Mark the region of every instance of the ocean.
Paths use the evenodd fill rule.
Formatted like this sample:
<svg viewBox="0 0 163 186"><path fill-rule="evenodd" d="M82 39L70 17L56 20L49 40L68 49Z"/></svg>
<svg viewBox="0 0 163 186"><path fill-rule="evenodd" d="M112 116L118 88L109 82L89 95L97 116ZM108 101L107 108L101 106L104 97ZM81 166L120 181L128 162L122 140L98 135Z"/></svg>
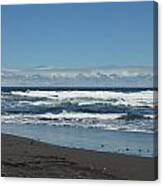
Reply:
<svg viewBox="0 0 163 186"><path fill-rule="evenodd" d="M152 157L157 156L157 147L156 143L157 137L157 90L150 88L90 88L78 87L70 88L64 87L60 88L48 87L2 87L1 94L1 125L2 132L30 138L57 145L74 148L80 148L101 151L121 153L123 154L147 157Z"/></svg>

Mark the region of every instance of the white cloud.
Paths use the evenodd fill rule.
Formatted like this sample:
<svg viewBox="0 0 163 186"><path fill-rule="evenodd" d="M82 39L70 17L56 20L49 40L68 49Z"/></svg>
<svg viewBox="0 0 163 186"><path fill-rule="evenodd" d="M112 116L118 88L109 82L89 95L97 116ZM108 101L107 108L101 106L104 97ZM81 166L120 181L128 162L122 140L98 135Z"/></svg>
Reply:
<svg viewBox="0 0 163 186"><path fill-rule="evenodd" d="M2 85L5 86L74 86L107 87L153 87L153 71L152 67L123 67L113 68L85 69L56 69L49 67L43 66L45 67L39 67L32 69L21 70L17 69L4 69L2 72Z"/></svg>

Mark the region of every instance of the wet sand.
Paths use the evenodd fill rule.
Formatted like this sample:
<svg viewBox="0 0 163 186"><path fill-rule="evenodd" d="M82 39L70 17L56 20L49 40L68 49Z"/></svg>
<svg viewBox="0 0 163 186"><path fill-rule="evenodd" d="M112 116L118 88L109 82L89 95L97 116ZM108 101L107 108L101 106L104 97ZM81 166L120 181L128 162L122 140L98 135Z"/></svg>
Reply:
<svg viewBox="0 0 163 186"><path fill-rule="evenodd" d="M2 160L1 167L2 165L1 174L4 177L26 177L41 178L39 177L48 178L64 178L87 179L110 179L145 180L153 180L157 179L157 158L147 158L130 156L124 155L105 152L99 152L90 150L78 149L66 148L52 145L36 141L29 139L5 134L1 134L1 156Z"/></svg>

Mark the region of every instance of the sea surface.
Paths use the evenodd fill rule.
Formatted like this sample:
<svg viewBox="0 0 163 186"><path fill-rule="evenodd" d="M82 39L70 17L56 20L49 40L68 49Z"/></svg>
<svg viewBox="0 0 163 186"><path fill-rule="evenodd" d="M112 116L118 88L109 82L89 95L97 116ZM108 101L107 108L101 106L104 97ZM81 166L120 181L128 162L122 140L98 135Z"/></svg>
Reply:
<svg viewBox="0 0 163 186"><path fill-rule="evenodd" d="M2 132L27 137L61 146L88 149L99 151L105 151L148 157L153 157L157 155L157 90L150 88L83 88L79 87L71 88L61 87L63 88L31 87L2 87L1 98L1 114Z"/></svg>

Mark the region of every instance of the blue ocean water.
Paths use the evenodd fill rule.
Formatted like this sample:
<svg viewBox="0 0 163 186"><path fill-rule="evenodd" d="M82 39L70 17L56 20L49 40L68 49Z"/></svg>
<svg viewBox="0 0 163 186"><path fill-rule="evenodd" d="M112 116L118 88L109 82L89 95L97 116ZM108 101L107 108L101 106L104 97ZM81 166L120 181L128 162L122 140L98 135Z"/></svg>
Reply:
<svg viewBox="0 0 163 186"><path fill-rule="evenodd" d="M123 153L131 155L146 156L155 156L157 151L155 147L157 128L157 90L150 88L84 88L79 87L71 88L61 87L63 88L31 87L2 87L2 114L1 118L2 126L2 132L28 137L58 145L79 148L90 149L100 151L105 151Z"/></svg>

